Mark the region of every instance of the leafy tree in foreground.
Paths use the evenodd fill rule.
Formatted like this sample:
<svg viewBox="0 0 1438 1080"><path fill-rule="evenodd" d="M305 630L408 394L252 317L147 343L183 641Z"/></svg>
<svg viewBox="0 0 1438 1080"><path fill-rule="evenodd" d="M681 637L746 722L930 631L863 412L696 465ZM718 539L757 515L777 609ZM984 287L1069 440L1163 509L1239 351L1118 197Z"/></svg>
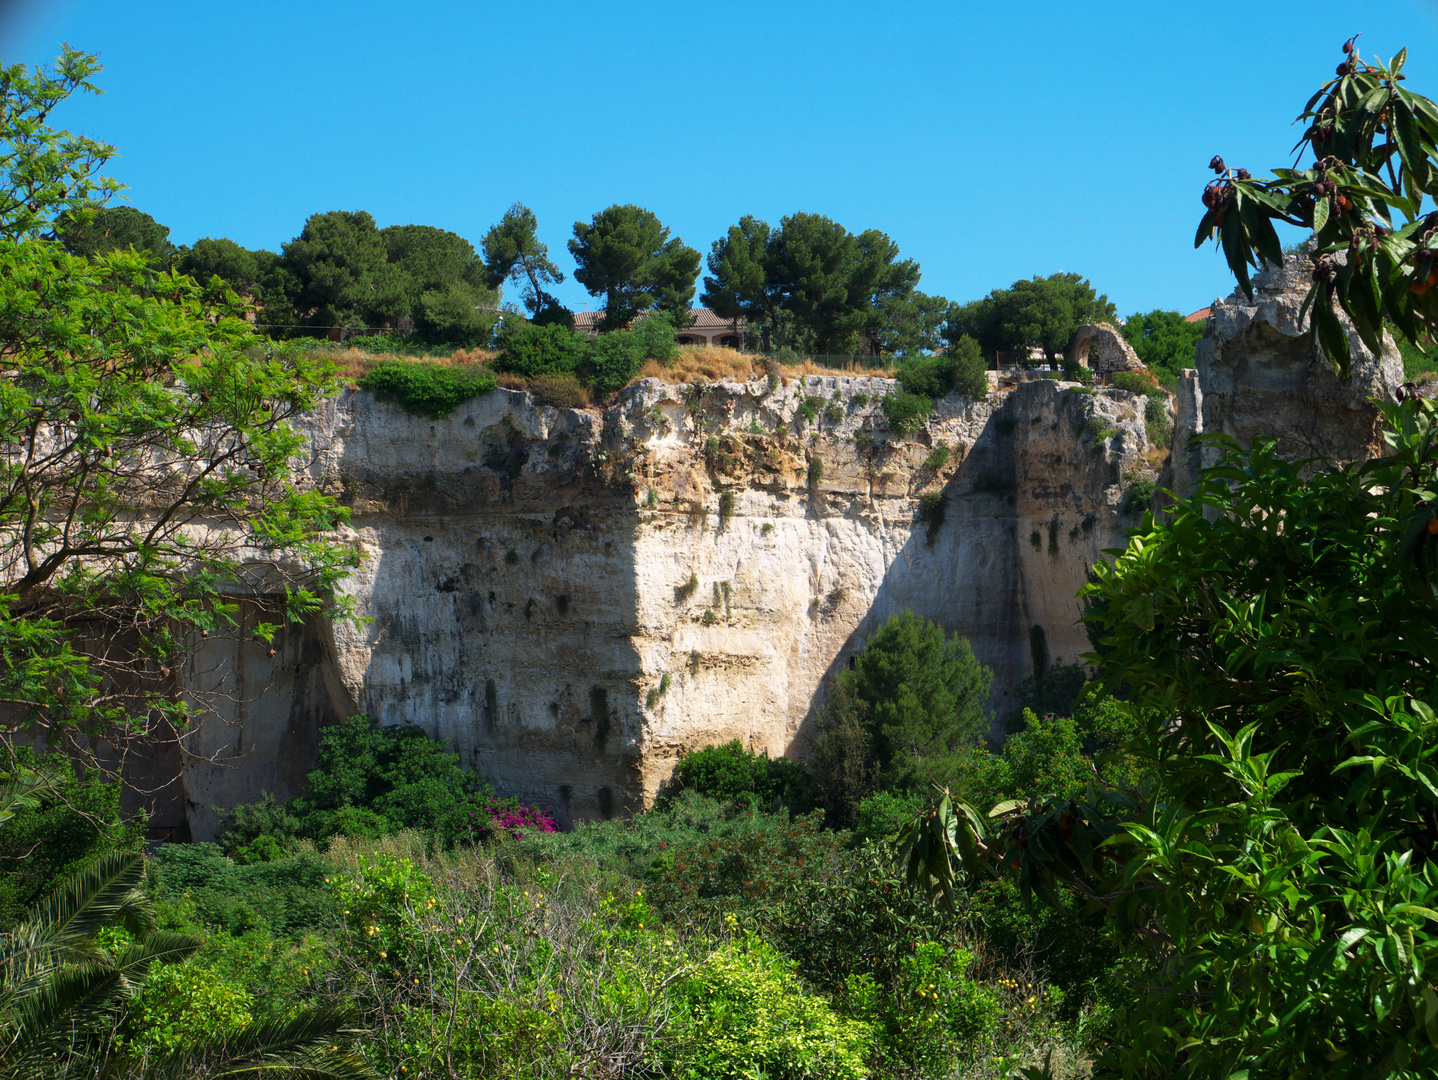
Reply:
<svg viewBox="0 0 1438 1080"><path fill-rule="evenodd" d="M1308 169L1275 169L1271 179L1257 180L1245 168L1229 168L1218 155L1209 163L1216 176L1203 190L1204 212L1194 246L1215 238L1245 294L1252 296L1249 267L1283 263L1283 252L1273 222L1282 221L1316 233L1312 281L1303 314L1311 313L1317 336L1344 378L1350 363L1349 342L1334 304L1349 317L1359 337L1373 353L1380 353L1386 322L1415 345L1421 345L1438 327L1438 212L1424 212L1424 203L1438 193L1438 169L1433 149L1438 137L1438 105L1403 88L1406 48L1387 63L1362 61L1354 38L1347 42L1334 78L1321 85L1296 120L1306 126L1295 150L1316 155Z"/></svg>
<svg viewBox="0 0 1438 1080"><path fill-rule="evenodd" d="M1438 737L1438 594L1438 404L1411 396L1399 405L1383 404L1388 455L1342 467L1280 461L1270 440L1245 450L1232 442L1192 495L1145 523L1113 564L1101 564L1085 593L1100 689L1125 693L1141 731L1129 746L1153 778L1125 789L1091 788L1076 800L1057 792L1000 804L990 812L946 800L907 831L903 852L910 878L949 898L961 880L1000 875L1053 900L1058 889L1077 891L1154 956L1152 982L1137 988L1095 1070L1100 1077L1431 1076L1438 1068L1438 1007L1430 975L1438 960ZM1393 256L1402 245L1374 216L1411 198L1396 191L1416 192L1433 176L1432 141L1411 142L1413 117L1425 132L1438 107L1396 86L1403 53L1387 69L1362 66L1349 42L1340 70L1304 110L1311 139L1333 154L1322 170L1255 184L1237 171L1213 187L1206 227L1217 228L1243 283L1249 238L1268 256L1269 211L1279 204L1317 215L1320 249L1309 306L1318 338L1342 371L1348 359L1335 299L1375 343L1386 311L1405 335L1425 318ZM1384 289L1403 284L1376 317L1360 287ZM1343 275L1331 256L1345 235L1358 237Z"/></svg>
<svg viewBox="0 0 1438 1080"><path fill-rule="evenodd" d="M0 80L0 546L0 706L27 737L38 729L53 741L75 735L115 737L114 728L181 738L200 699L179 681L184 658L204 637L238 630L236 593L284 594L282 620L349 611L334 600L334 587L357 560L331 533L346 512L319 493L298 491L288 480L304 444L291 422L317 404L335 385L327 363L274 351L237 316L241 308L234 293L214 293L181 276L155 273L142 255L120 250L80 259L46 236L56 218L85 221L115 185L97 174L111 148L45 126L45 116L71 92L87 88L98 67L93 58L67 49L52 72L8 67ZM272 622L256 629L264 637L278 629Z"/></svg>
<svg viewBox="0 0 1438 1080"><path fill-rule="evenodd" d="M574 278L605 303L604 330L624 329L639 311L659 310L669 313L678 326L687 326L701 255L677 238L670 239L669 231L652 212L631 204L612 206L595 214L589 223L576 222L569 249L578 266Z"/></svg>
<svg viewBox="0 0 1438 1080"><path fill-rule="evenodd" d="M565 276L550 259L547 247L537 238L537 220L533 212L522 204L516 202L506 212L500 222L491 227L482 240L487 284L492 289L499 289L506 280L522 285L524 302L533 318L537 318L542 310L556 306L557 301L545 291L545 286L561 283Z"/></svg>

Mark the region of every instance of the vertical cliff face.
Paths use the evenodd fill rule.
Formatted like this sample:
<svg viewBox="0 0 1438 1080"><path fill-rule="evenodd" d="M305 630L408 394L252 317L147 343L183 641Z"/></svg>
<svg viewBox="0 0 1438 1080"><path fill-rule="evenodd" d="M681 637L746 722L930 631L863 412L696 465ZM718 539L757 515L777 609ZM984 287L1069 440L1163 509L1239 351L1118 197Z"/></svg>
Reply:
<svg viewBox="0 0 1438 1080"><path fill-rule="evenodd" d="M418 417L360 392L348 392L313 419L313 481L353 507L353 541L368 557L349 585L369 623L291 629L273 659L258 649L197 658L197 666L232 689L229 724L212 725L208 753L247 752L238 768L190 767L191 825L203 837L216 827L205 807L292 793L311 759L319 725L354 710L392 723L414 722L457 748L467 766L508 792L553 805L564 817L593 817L635 809L651 799L682 751L733 738L772 754L801 754L825 685L888 615L909 608L968 638L977 656L996 671L993 710L1001 723L1013 685L1040 665L1087 650L1074 595L1101 549L1122 544L1127 487L1153 471L1139 397L1036 380L978 402L949 398L921 429L902 439L891 432L880 409L887 380L810 376L798 381L682 387L647 381L603 411L556 410L508 390L471 400L440 421Z"/></svg>
<svg viewBox="0 0 1438 1080"><path fill-rule="evenodd" d="M1393 401L1403 378L1401 357L1390 338L1378 356L1364 345L1345 316L1340 314L1351 352L1350 378L1340 379L1312 333L1310 317L1299 318L1311 283L1311 264L1305 255L1294 254L1280 267L1253 276L1254 295L1251 300L1239 292L1213 304L1206 333L1198 345L1195 371L1180 382L1179 411L1174 442L1176 487L1184 491L1199 471L1218 457L1218 448L1181 450L1195 433L1222 433L1248 447L1256 437L1275 438L1284 457L1353 461L1382 453L1381 417L1372 400Z"/></svg>

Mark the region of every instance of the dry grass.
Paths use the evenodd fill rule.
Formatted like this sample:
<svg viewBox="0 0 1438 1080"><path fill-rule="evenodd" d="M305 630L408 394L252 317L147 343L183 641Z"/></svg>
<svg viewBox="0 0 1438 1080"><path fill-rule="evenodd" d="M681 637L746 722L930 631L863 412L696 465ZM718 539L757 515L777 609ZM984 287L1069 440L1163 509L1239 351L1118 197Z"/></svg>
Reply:
<svg viewBox="0 0 1438 1080"><path fill-rule="evenodd" d="M680 347L677 358L669 362L647 361L631 384L641 379L654 378L669 384L689 384L697 381L716 382L727 379L741 382L763 380L769 370L763 357L714 346ZM405 357L387 353L372 353L351 348L332 354L339 377L352 385L382 363L395 360L408 360L446 366L486 365L496 358L497 352L481 349L457 349L450 356ZM800 364L774 366L783 383L800 376L835 376L894 378L897 371L893 368L848 364L840 368L824 367L807 360ZM494 372L498 385L506 389L522 391L531 389L527 379L510 373ZM592 395L586 392L585 408L591 403Z"/></svg>
<svg viewBox="0 0 1438 1080"><path fill-rule="evenodd" d="M486 364L499 354L481 349L456 349L450 356L408 357L384 353L370 353L351 348L333 355L338 375L345 380L354 382L384 362L396 360L409 360L430 363L442 366L465 366Z"/></svg>
<svg viewBox="0 0 1438 1080"><path fill-rule="evenodd" d="M714 346L680 347L677 358L671 362L648 361L639 372L638 379L655 378L667 383L684 384L700 381L712 382L727 379L738 381L752 381L765 378L767 370L763 357ZM781 379L806 375L842 375L893 378L894 369L880 367L863 367L857 364L847 365L843 368L828 368L806 361L802 364L777 366Z"/></svg>

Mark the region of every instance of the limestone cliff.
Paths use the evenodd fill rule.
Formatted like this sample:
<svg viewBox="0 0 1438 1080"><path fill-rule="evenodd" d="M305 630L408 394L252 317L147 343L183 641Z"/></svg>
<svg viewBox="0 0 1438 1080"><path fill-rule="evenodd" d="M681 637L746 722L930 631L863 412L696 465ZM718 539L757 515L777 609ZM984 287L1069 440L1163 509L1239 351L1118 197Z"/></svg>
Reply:
<svg viewBox="0 0 1438 1080"><path fill-rule="evenodd" d="M1124 504L1129 485L1154 473L1139 397L1036 380L976 401L948 398L921 429L904 439L890 431L878 403L894 386L884 379L813 377L686 387L647 381L627 389L604 411L540 407L527 394L498 390L433 421L351 390L313 417L311 481L353 507L352 540L368 557L349 585L370 623L291 629L272 657L255 645L195 657L190 678L225 691L226 722L206 726L201 754L243 755L237 766L190 765L185 780L189 824L200 839L217 828L212 808L293 791L311 759L319 725L351 712L420 725L459 750L465 764L506 791L554 806L564 818L618 813L647 803L684 750L734 738L772 754L800 754L823 687L888 615L907 607L964 636L997 675L992 705L1000 722L1009 710L1005 694L1035 666L1087 650L1075 598L1089 565L1137 519Z"/></svg>
<svg viewBox="0 0 1438 1080"><path fill-rule="evenodd" d="M1185 491L1200 470L1217 458L1217 447L1183 449L1195 433L1222 433L1246 446L1259 436L1276 438L1285 457L1353 461L1383 452L1379 413L1372 400L1393 401L1402 381L1402 361L1390 337L1380 356L1365 347L1345 315L1340 314L1351 352L1350 378L1339 379L1331 362L1315 340L1308 316L1299 320L1311 281L1311 264L1305 254L1289 254L1283 268L1272 268L1253 276L1254 294L1251 300L1239 292L1213 303L1205 335L1198 345L1194 372L1181 380L1174 446L1174 487Z"/></svg>

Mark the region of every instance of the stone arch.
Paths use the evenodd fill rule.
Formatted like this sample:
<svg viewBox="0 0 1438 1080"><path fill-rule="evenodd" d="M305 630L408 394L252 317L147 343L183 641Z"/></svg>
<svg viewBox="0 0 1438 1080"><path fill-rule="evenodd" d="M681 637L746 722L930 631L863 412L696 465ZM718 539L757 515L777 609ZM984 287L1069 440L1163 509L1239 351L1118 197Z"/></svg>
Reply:
<svg viewBox="0 0 1438 1080"><path fill-rule="evenodd" d="M1103 374L1123 370L1142 370L1144 366L1132 348L1115 327L1107 323L1096 323L1082 325L1076 330L1065 353L1065 358L1068 363L1087 365L1087 356L1090 346L1097 346L1098 356L1093 366L1094 373Z"/></svg>

